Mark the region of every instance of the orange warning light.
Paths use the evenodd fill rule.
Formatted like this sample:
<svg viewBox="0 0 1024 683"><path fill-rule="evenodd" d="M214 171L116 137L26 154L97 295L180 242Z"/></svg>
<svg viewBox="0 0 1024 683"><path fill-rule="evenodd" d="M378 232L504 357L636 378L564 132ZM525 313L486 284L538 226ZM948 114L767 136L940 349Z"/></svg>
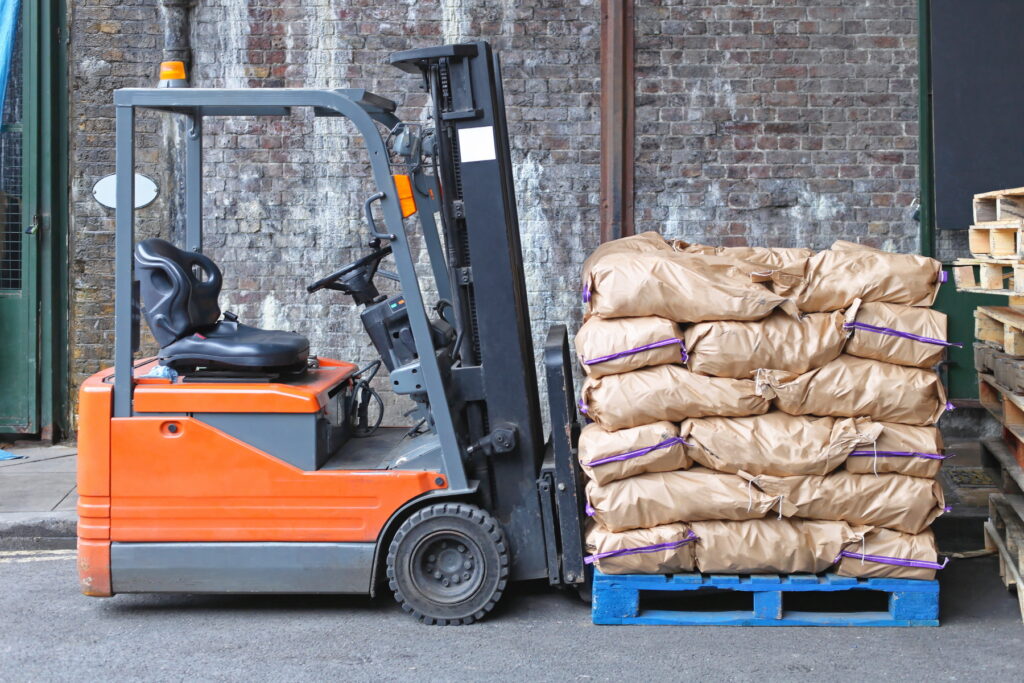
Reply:
<svg viewBox="0 0 1024 683"><path fill-rule="evenodd" d="M186 80L186 73L184 63L181 61L166 61L160 63L160 80Z"/></svg>

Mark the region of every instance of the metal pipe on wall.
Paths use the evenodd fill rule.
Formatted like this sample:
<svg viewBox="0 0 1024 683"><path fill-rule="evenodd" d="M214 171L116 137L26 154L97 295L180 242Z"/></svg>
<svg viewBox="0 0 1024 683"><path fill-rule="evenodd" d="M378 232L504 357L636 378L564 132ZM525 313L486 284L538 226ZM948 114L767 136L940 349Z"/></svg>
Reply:
<svg viewBox="0 0 1024 683"><path fill-rule="evenodd" d="M184 62L187 76L191 74L191 30L190 13L195 4L195 0L160 0L160 7L164 38L163 61L179 61Z"/></svg>
<svg viewBox="0 0 1024 683"><path fill-rule="evenodd" d="M601 9L602 16L600 57L601 67L601 242L634 234L633 198L634 178L634 0L602 0Z"/></svg>
<svg viewBox="0 0 1024 683"><path fill-rule="evenodd" d="M931 62L930 55L930 0L919 0L918 9L919 115L919 182L920 186L919 231L920 254L927 256L934 256L935 247L933 190L934 186L932 151Z"/></svg>
<svg viewBox="0 0 1024 683"><path fill-rule="evenodd" d="M194 175L197 171L200 152L195 149L193 133L201 123L198 119L194 122L189 118L161 114L163 139L159 184L163 189L161 193L167 200L167 213L170 218L170 239L187 248L199 251L199 243L195 237L196 232L185 225L188 206L190 198L185 196L185 187L192 187L193 193L202 186L194 182L190 185L184 178L191 169ZM163 35L162 61L183 61L188 82L191 86L195 81L192 71L191 15L197 0L160 0L159 6ZM155 72L152 85L156 83Z"/></svg>

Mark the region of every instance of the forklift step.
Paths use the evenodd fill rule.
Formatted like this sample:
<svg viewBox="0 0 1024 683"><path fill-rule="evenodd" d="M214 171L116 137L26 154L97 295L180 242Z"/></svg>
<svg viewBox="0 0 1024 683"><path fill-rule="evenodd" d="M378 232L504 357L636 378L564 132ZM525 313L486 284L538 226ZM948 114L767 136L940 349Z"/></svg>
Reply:
<svg viewBox="0 0 1024 683"><path fill-rule="evenodd" d="M879 578L861 579L828 574L758 575L709 575L698 573L643 575L606 575L595 569L593 581L592 619L595 624L782 626L939 626L939 581Z"/></svg>

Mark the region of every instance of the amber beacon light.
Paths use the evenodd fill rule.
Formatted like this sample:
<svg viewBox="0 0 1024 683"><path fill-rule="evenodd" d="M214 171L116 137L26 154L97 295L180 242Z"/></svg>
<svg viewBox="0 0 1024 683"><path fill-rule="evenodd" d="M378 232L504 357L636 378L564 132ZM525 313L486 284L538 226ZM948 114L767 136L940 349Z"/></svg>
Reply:
<svg viewBox="0 0 1024 683"><path fill-rule="evenodd" d="M159 87L187 87L187 77L184 62L180 61L165 61L160 64L159 77Z"/></svg>

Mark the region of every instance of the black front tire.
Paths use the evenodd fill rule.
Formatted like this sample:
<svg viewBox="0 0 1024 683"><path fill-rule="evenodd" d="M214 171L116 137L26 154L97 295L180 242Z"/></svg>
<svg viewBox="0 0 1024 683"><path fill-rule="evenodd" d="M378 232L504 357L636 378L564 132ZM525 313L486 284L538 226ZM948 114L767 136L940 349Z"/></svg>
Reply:
<svg viewBox="0 0 1024 683"><path fill-rule="evenodd" d="M462 503L441 503L426 507L416 512L400 526L389 547L386 569L390 587L401 607L424 623L442 625L470 624L489 613L500 598L507 584L509 572L509 554L501 527L489 513L473 505Z"/></svg>

